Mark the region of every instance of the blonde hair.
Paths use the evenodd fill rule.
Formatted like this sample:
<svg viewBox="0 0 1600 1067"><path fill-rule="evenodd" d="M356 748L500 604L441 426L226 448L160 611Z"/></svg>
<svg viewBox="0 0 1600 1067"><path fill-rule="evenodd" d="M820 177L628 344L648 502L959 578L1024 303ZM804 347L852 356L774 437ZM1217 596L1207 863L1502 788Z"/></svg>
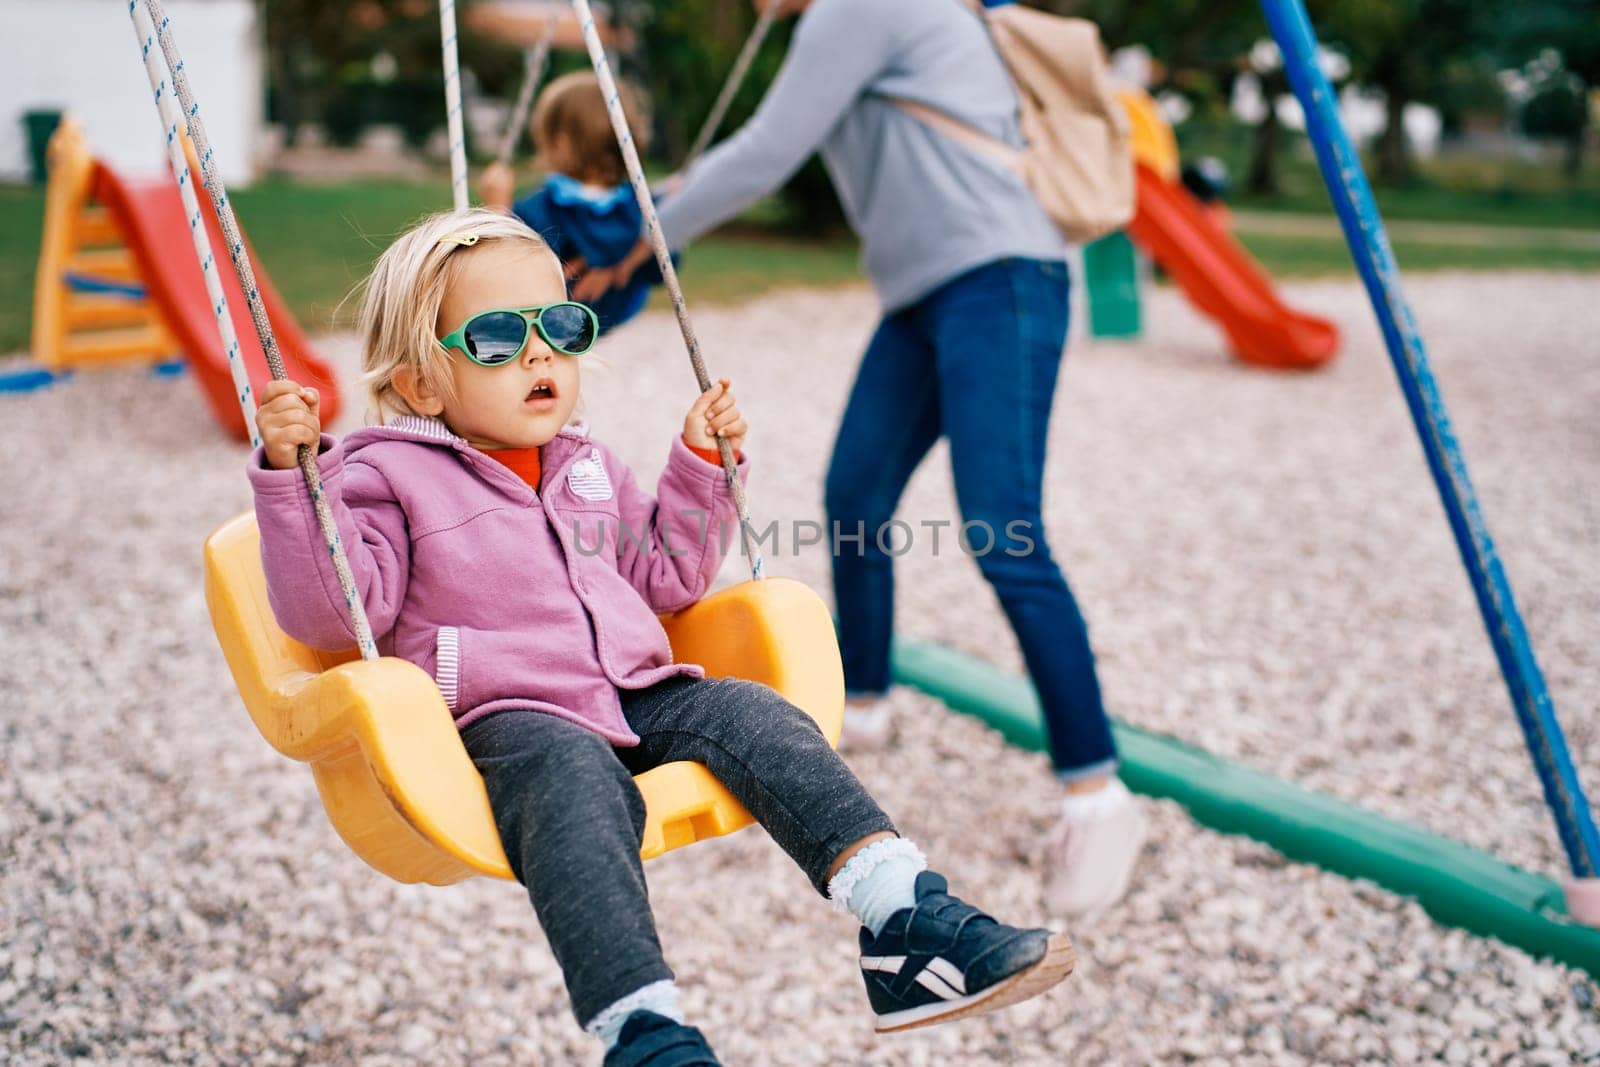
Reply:
<svg viewBox="0 0 1600 1067"><path fill-rule="evenodd" d="M530 123L530 132L544 170L553 169L552 151L558 138L567 140L574 158L571 162L582 168L582 173L568 176L605 185L617 185L627 180L628 175L597 77L590 71L577 71L556 78L540 93ZM641 154L648 149L649 116L640 92L625 83L618 83L618 93L626 121Z"/></svg>
<svg viewBox="0 0 1600 1067"><path fill-rule="evenodd" d="M465 253L487 244L505 241L524 243L531 253L547 255L559 273L560 265L544 240L514 216L480 208L426 215L399 237L381 255L364 283L358 326L362 337L362 385L381 424L386 414L416 415L393 385L397 372L409 368L441 396L451 396L450 354L438 344L438 317L445 295L460 276Z"/></svg>

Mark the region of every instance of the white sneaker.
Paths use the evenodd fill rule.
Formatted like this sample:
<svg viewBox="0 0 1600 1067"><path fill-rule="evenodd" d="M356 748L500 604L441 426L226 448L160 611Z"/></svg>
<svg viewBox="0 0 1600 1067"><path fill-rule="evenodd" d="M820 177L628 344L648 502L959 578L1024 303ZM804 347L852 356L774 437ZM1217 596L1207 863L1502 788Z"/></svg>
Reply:
<svg viewBox="0 0 1600 1067"><path fill-rule="evenodd" d="M890 703L886 697L869 704L846 704L842 730L837 747L839 751L861 752L882 749L888 744L893 732Z"/></svg>
<svg viewBox="0 0 1600 1067"><path fill-rule="evenodd" d="M1083 916L1103 910L1118 902L1125 895L1148 831L1147 819L1121 781L1114 778L1106 787L1093 793L1070 795L1063 801L1061 818L1051 835L1046 859L1045 900L1048 911L1061 916Z"/></svg>

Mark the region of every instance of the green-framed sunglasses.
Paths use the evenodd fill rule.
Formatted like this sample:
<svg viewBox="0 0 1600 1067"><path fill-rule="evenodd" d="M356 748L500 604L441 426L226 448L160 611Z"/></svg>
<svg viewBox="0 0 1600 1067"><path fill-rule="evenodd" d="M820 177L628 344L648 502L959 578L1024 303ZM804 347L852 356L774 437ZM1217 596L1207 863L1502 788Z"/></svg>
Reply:
<svg viewBox="0 0 1600 1067"><path fill-rule="evenodd" d="M599 334L598 318L591 308L579 302L564 301L550 305L522 308L492 309L475 313L455 330L438 341L443 348L459 350L475 363L488 367L504 365L518 359L527 344L530 324L547 345L559 353L572 356L581 355L591 350Z"/></svg>

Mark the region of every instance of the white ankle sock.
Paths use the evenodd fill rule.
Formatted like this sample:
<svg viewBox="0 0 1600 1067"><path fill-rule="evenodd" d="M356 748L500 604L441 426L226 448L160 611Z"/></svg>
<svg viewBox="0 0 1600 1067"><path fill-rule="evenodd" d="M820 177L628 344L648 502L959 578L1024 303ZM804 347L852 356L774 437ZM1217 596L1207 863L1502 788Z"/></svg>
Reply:
<svg viewBox="0 0 1600 1067"><path fill-rule="evenodd" d="M847 702L845 706L846 719L854 718L860 721L871 721L886 718L890 713L890 704L887 697L881 697L869 701Z"/></svg>
<svg viewBox="0 0 1600 1067"><path fill-rule="evenodd" d="M854 916L876 937L895 911L915 906L915 882L917 875L927 867L925 856L913 843L903 838L895 837L876 842L858 851L829 882L828 891L834 903Z"/></svg>
<svg viewBox="0 0 1600 1067"><path fill-rule="evenodd" d="M1119 778L1112 777L1103 788L1091 792L1079 793L1069 793L1063 798L1061 809L1064 816L1076 820L1090 820L1099 818L1116 810L1131 800L1131 794Z"/></svg>
<svg viewBox="0 0 1600 1067"><path fill-rule="evenodd" d="M678 1002L678 990L673 980L660 980L649 984L621 998L599 1012L585 1027L586 1032L600 1039L608 1050L617 1043L623 1025L627 1018L635 1012L643 1010L670 1018L679 1023L684 1021Z"/></svg>

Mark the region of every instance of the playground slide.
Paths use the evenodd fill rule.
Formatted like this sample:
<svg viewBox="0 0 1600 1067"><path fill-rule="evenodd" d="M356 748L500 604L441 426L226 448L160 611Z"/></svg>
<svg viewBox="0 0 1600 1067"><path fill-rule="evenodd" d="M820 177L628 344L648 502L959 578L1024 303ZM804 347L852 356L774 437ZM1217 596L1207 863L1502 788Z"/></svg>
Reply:
<svg viewBox="0 0 1600 1067"><path fill-rule="evenodd" d="M214 416L234 436L247 441L238 399L194 247L179 191L171 178L131 180L122 178L105 165L96 163L91 194L111 213L136 261L151 300L158 306L169 330L188 359ZM319 389L321 418L326 426L336 417L341 403L333 368L316 355L252 252L252 264L288 377ZM271 376L209 200L202 196L203 211L217 266L249 378L258 393Z"/></svg>
<svg viewBox="0 0 1600 1067"><path fill-rule="evenodd" d="M1333 322L1294 310L1281 301L1263 269L1183 185L1165 179L1141 162L1137 168L1136 214L1128 227L1129 234L1178 284L1194 304L1219 323L1238 357L1246 362L1279 369L1312 369L1332 359L1339 347L1339 333Z"/></svg>

